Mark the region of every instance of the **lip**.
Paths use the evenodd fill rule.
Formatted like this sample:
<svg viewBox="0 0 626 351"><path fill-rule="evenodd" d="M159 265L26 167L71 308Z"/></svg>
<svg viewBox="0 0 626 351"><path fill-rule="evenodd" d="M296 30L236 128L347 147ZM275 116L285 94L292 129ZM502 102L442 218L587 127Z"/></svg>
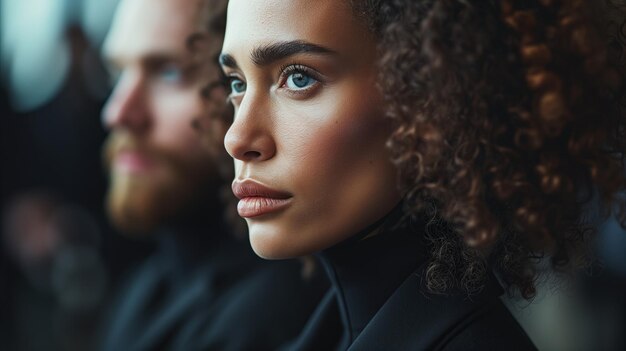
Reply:
<svg viewBox="0 0 626 351"><path fill-rule="evenodd" d="M232 190L235 196L240 199L237 208L238 213L241 217L248 218L256 217L279 211L287 207L291 202L293 196L290 193L273 189L265 185L251 179L246 179L242 181L236 180L232 183Z"/></svg>
<svg viewBox="0 0 626 351"><path fill-rule="evenodd" d="M130 173L138 173L146 171L152 167L152 161L142 153L137 151L125 150L127 151L122 151L117 154L114 160L115 170L122 171Z"/></svg>

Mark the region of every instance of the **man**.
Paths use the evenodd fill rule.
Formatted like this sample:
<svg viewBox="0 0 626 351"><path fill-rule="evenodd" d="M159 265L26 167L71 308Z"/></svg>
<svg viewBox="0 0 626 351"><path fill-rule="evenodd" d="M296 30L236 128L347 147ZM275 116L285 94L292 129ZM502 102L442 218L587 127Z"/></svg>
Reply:
<svg viewBox="0 0 626 351"><path fill-rule="evenodd" d="M197 119L217 111L205 111L200 92L207 80L218 79L217 66L205 66L190 52L188 42L203 11L214 11L212 19L225 17L225 1L189 0L123 0L119 6L104 46L104 54L115 82L115 88L103 111L104 124L112 130L105 148L105 158L110 174L110 186L107 203L111 220L121 231L158 239L158 251L132 275L121 293L104 330L102 343L105 350L200 349L236 350L253 349L273 349L297 334L323 292L325 283L302 279L300 263L263 263L253 255L248 246L235 240L222 219L224 205L218 199L225 180L220 175L220 152L209 152L192 126ZM221 46L223 33L217 32L208 34L209 46ZM213 139L222 139L225 128L213 123ZM226 94L222 89L213 90L212 98L225 100Z"/></svg>

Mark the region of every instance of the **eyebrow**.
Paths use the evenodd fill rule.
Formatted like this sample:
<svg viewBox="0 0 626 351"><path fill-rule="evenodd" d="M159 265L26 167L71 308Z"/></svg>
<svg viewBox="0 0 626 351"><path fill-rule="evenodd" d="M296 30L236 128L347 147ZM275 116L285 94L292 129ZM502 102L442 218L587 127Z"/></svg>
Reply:
<svg viewBox="0 0 626 351"><path fill-rule="evenodd" d="M239 68L238 67L238 65L236 61L231 55L227 54L220 54L219 59L219 63L223 66L235 69Z"/></svg>
<svg viewBox="0 0 626 351"><path fill-rule="evenodd" d="M152 69L157 68L167 63L173 63L184 64L189 60L185 55L181 55L177 52L161 51L156 51L154 52L144 54L138 57L139 62L147 67ZM129 62L130 58L118 55L118 54L110 52L103 52L102 59L106 65L120 68L123 67L125 62Z"/></svg>
<svg viewBox="0 0 626 351"><path fill-rule="evenodd" d="M143 58L143 64L150 68L155 69L159 68L166 64L173 63L178 64L176 65L181 65L185 64L188 60L184 56L178 55L175 53L154 53Z"/></svg>
<svg viewBox="0 0 626 351"><path fill-rule="evenodd" d="M288 41L269 44L257 47L251 52L251 60L258 66L265 66L285 58L298 54L307 53L311 53L327 55L335 55L336 52L328 48L322 46L299 40ZM226 67L237 68L237 62L230 54L222 54L219 59L221 64Z"/></svg>

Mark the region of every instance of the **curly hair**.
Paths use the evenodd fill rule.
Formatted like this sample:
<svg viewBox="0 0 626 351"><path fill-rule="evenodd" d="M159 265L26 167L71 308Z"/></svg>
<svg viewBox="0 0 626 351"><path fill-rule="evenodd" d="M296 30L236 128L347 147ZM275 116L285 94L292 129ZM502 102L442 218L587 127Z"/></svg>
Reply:
<svg viewBox="0 0 626 351"><path fill-rule="evenodd" d="M226 23L227 0L198 0L199 10L195 25L195 32L187 38L187 46L192 55L193 63L198 69L196 76L199 80L200 91L204 104L204 114L195 118L193 126L199 133L209 151L216 156L225 159L221 163L221 173L226 180L230 174L230 159L226 160L226 154L223 150L221 138L226 127L225 123L229 122L232 117L232 110L226 100L226 90L224 78L218 63L218 58L224 38Z"/></svg>
<svg viewBox="0 0 626 351"><path fill-rule="evenodd" d="M240 238L244 237L246 232L245 222L236 214L236 199L232 193L230 186L230 181L233 177L233 167L232 160L225 150L223 144L223 136L232 120L233 116L232 106L226 99L226 81L218 63L218 59L225 35L228 0L199 0L199 15L196 21L196 31L187 40L187 45L193 56L194 61L199 68L198 77L202 80L200 93L203 99L205 114L196 118L193 125L202 139L206 149L216 157L220 175L224 183L220 190L220 199L224 205L224 217L234 235Z"/></svg>
<svg viewBox="0 0 626 351"><path fill-rule="evenodd" d="M590 206L596 206L602 218L614 213L622 225L626 225L626 204L620 194L625 188L624 163L626 120L624 113L623 44L624 33L623 6L614 1L607 3L612 19L607 19L601 9L588 7L591 2L580 0L388 0L351 0L358 15L364 17L378 37L381 54L381 85L395 129L388 143L399 171L408 212L432 217L426 233L432 250L425 281L430 291L443 293L454 287L471 294L482 288L488 269L493 268L511 291L518 290L524 298L534 297L536 273L532 260L547 254L556 268L563 268L584 255L586 244L595 231L587 216Z"/></svg>

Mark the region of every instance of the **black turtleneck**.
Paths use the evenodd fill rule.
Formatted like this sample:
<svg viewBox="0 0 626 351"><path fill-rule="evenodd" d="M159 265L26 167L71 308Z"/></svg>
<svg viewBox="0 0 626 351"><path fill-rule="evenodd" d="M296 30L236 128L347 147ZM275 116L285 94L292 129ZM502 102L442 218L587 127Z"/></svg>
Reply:
<svg viewBox="0 0 626 351"><path fill-rule="evenodd" d="M399 206L381 220L347 240L318 254L332 283L332 288L323 299L298 338L286 345L284 349L292 351L339 350L477 350L497 349L518 350L535 350L534 346L498 297L503 293L496 279L490 273L482 291L470 296L463 292L451 291L445 294L435 294L428 292L423 280L425 273L429 247L424 239L425 221L401 218L402 212Z"/></svg>
<svg viewBox="0 0 626 351"><path fill-rule="evenodd" d="M400 208L396 208L392 212L370 227L344 242L320 253L318 255L326 270L337 296L338 304L344 330L344 334L339 344L339 349L345 349L353 342L384 303L398 287L425 259L422 231L418 225L398 225L401 214Z"/></svg>

